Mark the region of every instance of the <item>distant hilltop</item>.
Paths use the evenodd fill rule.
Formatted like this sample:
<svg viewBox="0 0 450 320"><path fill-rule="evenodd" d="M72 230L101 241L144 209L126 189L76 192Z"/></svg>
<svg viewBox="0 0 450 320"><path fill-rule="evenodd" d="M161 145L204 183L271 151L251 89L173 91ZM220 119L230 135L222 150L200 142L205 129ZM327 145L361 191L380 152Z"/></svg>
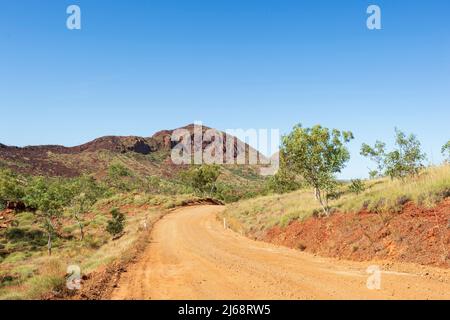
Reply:
<svg viewBox="0 0 450 320"><path fill-rule="evenodd" d="M121 161L136 172L148 175L171 176L179 170L171 161L171 150L177 142L172 141L172 134L175 130L184 129L188 130L192 136L193 142L194 130L194 123L174 130L162 130L150 137L126 136L104 136L78 146L68 147L57 145L46 145L21 147L9 146L0 143L0 167L5 167L24 174L50 176L73 177L86 173L102 177L111 163L115 161ZM232 156L236 158L243 154L247 154L251 151L256 153L259 159L263 157L261 154L247 144L234 137ZM201 148L206 149L210 143L203 143ZM212 128L202 126L203 133Z"/></svg>

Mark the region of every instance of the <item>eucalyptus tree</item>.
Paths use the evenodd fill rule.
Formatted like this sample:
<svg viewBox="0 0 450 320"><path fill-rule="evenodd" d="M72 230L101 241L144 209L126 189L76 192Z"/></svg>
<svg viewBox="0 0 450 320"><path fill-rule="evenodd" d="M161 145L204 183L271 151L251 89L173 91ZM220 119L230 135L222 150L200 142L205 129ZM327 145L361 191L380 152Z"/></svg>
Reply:
<svg viewBox="0 0 450 320"><path fill-rule="evenodd" d="M286 170L293 174L303 177L306 184L314 189L314 193L316 198L320 203L325 214L329 216L330 210L328 203L329 195L335 192L337 187L337 183L336 174L341 172L350 158L350 154L346 146L354 137L351 131L342 131L335 129L331 130L327 128L317 125L311 128L304 128L300 125L296 125L291 133L283 137L282 141L281 152L284 159L281 170Z"/></svg>

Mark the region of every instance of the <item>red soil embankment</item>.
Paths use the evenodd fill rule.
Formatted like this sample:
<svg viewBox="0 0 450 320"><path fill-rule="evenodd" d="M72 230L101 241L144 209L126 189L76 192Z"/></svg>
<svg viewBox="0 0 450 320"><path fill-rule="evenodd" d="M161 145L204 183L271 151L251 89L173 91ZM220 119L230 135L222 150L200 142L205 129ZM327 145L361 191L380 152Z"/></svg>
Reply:
<svg viewBox="0 0 450 320"><path fill-rule="evenodd" d="M339 213L327 218L312 218L303 222L295 221L285 228L275 227L269 230L264 237L265 241L290 247L325 256L361 261L380 259L407 262L444 267L450 267L450 197L434 208L430 209L421 208L410 202L406 204L400 213L372 213L365 211L357 213Z"/></svg>

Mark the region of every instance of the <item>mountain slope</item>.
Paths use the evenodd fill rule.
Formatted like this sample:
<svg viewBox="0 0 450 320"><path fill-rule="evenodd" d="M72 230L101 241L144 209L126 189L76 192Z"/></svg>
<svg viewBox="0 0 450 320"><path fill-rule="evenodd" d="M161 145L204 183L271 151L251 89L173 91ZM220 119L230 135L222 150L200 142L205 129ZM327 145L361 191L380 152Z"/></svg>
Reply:
<svg viewBox="0 0 450 320"><path fill-rule="evenodd" d="M171 148L176 144L170 140L174 130L165 130L156 133L151 137L121 136L106 136L78 146L70 147L55 145L17 147L0 144L0 167L6 167L23 174L68 177L74 177L85 173L94 175L99 178L103 177L111 164L118 162L125 166L137 174L147 176L173 177L183 166L173 165L171 158ZM235 138L233 145L234 149L233 155L235 159L243 153L247 155L250 151L257 152L239 139ZM239 174L253 176L258 175L257 167L247 166L244 170L239 170ZM192 124L179 129L185 129L189 131L194 142L194 126ZM232 176L237 174L233 166L226 166ZM204 151L210 144L203 142L202 147ZM203 126L203 134L210 128ZM223 152L227 152L225 146ZM257 153L259 158L263 157Z"/></svg>

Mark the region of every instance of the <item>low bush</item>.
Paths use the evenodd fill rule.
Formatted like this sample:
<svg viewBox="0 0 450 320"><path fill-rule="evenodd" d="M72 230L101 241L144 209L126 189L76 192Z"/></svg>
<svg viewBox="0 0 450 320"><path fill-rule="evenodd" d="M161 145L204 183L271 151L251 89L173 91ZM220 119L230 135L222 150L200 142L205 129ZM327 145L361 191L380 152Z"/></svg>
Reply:
<svg viewBox="0 0 450 320"><path fill-rule="evenodd" d="M113 208L111 211L112 219L108 221L106 229L107 232L113 236L116 236L122 233L124 229L125 223L125 215L121 212L120 212L118 208Z"/></svg>
<svg viewBox="0 0 450 320"><path fill-rule="evenodd" d="M360 179L353 179L355 180L351 180L351 182L348 188L350 192L354 193L358 195L364 192L365 190L365 186L364 182Z"/></svg>

